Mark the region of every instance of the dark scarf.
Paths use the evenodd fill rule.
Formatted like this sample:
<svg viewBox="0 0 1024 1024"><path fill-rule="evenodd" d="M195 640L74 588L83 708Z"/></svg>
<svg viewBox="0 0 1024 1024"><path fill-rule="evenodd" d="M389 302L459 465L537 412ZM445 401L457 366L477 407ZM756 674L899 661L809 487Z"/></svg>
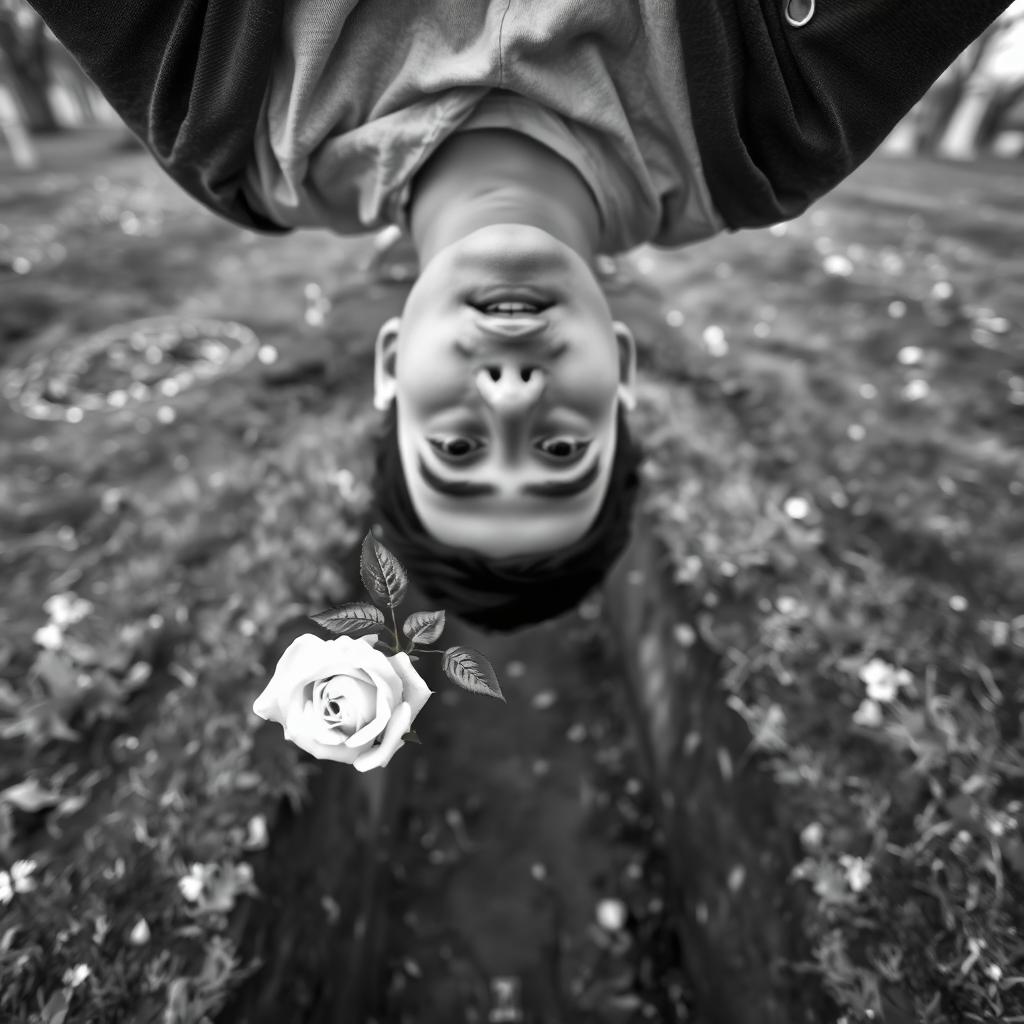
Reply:
<svg viewBox="0 0 1024 1024"><path fill-rule="evenodd" d="M433 539L426 531L413 506L399 458L396 411L392 405L377 443L374 518L384 528L381 540L406 567L415 586L447 611L484 630L507 631L550 619L576 606L602 580L626 547L630 537L632 512L640 482L639 471L644 455L631 438L621 405L618 411L616 450L605 500L591 529L572 546L545 554L488 559L469 548L448 546Z"/></svg>

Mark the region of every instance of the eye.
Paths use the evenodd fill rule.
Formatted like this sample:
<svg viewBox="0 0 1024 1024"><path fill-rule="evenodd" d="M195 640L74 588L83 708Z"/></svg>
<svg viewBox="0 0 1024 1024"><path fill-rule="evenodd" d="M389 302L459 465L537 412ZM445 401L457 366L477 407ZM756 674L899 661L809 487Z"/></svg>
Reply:
<svg viewBox="0 0 1024 1024"><path fill-rule="evenodd" d="M473 442L463 437L455 436L444 438L429 438L429 443L442 454L450 458L463 458L483 446L478 444L474 447Z"/></svg>
<svg viewBox="0 0 1024 1024"><path fill-rule="evenodd" d="M565 436L557 436L538 443L537 447L551 457L561 460L567 459L577 455L588 447L589 441L578 441Z"/></svg>

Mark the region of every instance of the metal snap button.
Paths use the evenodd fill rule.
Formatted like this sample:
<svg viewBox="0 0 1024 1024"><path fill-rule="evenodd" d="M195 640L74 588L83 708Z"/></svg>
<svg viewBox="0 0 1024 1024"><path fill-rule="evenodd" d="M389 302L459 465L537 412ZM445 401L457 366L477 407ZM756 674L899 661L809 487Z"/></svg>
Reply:
<svg viewBox="0 0 1024 1024"><path fill-rule="evenodd" d="M815 12L815 0L787 0L785 12L785 18L788 24L798 28L808 24Z"/></svg>

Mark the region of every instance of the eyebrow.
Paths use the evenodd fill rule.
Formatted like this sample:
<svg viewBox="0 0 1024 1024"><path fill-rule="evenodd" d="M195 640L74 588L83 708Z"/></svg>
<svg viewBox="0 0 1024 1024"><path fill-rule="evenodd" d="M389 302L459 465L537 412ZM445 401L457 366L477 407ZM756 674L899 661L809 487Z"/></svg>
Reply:
<svg viewBox="0 0 1024 1024"><path fill-rule="evenodd" d="M580 493L588 488L599 476L599 459L594 457L589 468L577 476L569 479L547 481L540 483L524 485L520 492L527 494L549 497L569 497ZM468 481L451 481L441 478L430 469L420 455L418 459L419 472L425 483L437 492L453 497L467 497L483 495L492 495L498 493L497 488L491 484Z"/></svg>

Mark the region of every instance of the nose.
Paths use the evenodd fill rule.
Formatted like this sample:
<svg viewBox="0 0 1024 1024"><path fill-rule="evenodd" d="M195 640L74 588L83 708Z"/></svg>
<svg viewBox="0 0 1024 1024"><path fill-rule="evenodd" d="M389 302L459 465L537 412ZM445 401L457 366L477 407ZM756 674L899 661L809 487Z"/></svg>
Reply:
<svg viewBox="0 0 1024 1024"><path fill-rule="evenodd" d="M496 411L508 413L521 413L533 406L542 394L545 384L543 371L539 368L515 359L505 359L492 362L479 370L476 375L476 384L484 400Z"/></svg>

